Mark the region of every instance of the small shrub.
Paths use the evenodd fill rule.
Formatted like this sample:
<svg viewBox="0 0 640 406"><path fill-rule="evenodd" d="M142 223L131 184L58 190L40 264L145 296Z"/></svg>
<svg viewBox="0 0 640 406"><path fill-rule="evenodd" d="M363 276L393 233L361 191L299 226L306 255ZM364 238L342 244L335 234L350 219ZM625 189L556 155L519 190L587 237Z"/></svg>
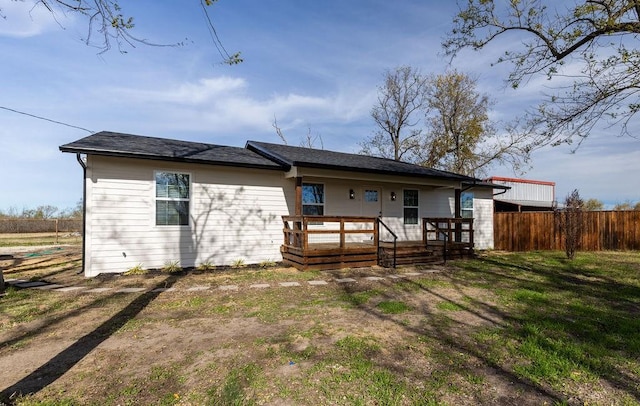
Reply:
<svg viewBox="0 0 640 406"><path fill-rule="evenodd" d="M204 261L198 265L196 269L199 271L210 271L214 269L216 267L211 262L207 260L208 261Z"/></svg>
<svg viewBox="0 0 640 406"><path fill-rule="evenodd" d="M133 267L128 269L124 274L125 275L143 275L148 273L149 272L148 270L143 268L142 264L137 264L137 265Z"/></svg>
<svg viewBox="0 0 640 406"><path fill-rule="evenodd" d="M235 269L241 268L245 266L245 262L243 258L240 258L233 261L231 266Z"/></svg>
<svg viewBox="0 0 640 406"><path fill-rule="evenodd" d="M180 266L179 261L167 261L162 269L165 272L172 273L176 273L182 271L182 267Z"/></svg>
<svg viewBox="0 0 640 406"><path fill-rule="evenodd" d="M269 259L268 259L260 262L259 265L260 268L268 268L273 267L276 265L275 261L273 261Z"/></svg>

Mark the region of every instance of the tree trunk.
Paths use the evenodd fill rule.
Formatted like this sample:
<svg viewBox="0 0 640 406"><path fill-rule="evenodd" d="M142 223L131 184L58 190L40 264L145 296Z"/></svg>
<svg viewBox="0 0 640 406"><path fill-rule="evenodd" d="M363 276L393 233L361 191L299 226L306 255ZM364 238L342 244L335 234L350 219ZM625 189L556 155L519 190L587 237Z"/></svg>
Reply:
<svg viewBox="0 0 640 406"><path fill-rule="evenodd" d="M0 293L3 293L5 289L5 285L3 273L2 269L0 269Z"/></svg>

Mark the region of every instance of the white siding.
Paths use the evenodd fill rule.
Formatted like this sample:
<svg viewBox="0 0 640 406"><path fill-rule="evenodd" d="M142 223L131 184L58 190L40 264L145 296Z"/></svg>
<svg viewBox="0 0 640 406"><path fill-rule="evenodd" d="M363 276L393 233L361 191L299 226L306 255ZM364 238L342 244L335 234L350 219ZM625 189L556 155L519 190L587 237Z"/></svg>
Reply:
<svg viewBox="0 0 640 406"><path fill-rule="evenodd" d="M320 183L324 184L325 196L325 215L344 216L363 216L363 196L365 188L374 188L373 184L365 187L360 186L355 182L351 182L333 179L305 179L304 183ZM326 242L330 242L335 243L340 241L340 235L331 233L333 234L322 234L310 235L309 242L313 243ZM373 234L347 234L347 242L351 242L372 241ZM339 230L339 223L326 223L322 225L313 225L309 226L310 229L333 230ZM371 229L371 223L350 223L344 227L350 229ZM349 199L349 190L354 189L354 199ZM379 198L383 200L381 191ZM373 217L378 216L377 212Z"/></svg>
<svg viewBox="0 0 640 406"><path fill-rule="evenodd" d="M280 171L243 169L215 166L169 163L154 161L89 156L87 172L87 225L86 276L94 276L100 273L121 272L139 264L146 268L160 268L169 261L178 261L182 267L191 267L207 261L215 265L225 265L241 259L247 264L270 260L281 260L279 249L283 238L281 216L289 214L289 207L293 207L292 192L285 195L285 181ZM191 174L190 226L155 226L155 181L154 174L156 170L185 172Z"/></svg>
<svg viewBox="0 0 640 406"><path fill-rule="evenodd" d="M323 183L325 187L325 215L362 216L375 216L379 213L366 213L364 207L364 189L380 189L379 195L383 222L388 225L397 236L400 241L422 240L421 221L414 225L404 223L403 189L419 190L419 218L428 217L452 217L455 209L454 194L454 188L437 188L412 184L377 182L368 181L364 183L354 181L319 178L305 178L305 182ZM315 236L311 242L330 241L338 240L338 236L331 234L330 236L324 235ZM355 199L349 199L349 189L354 189ZM392 238L381 229L382 238L387 240ZM395 192L397 200L391 201L391 192ZM313 226L318 229L323 226ZM362 237L369 238L368 234ZM327 229L332 225L326 225Z"/></svg>
<svg viewBox="0 0 640 406"><path fill-rule="evenodd" d="M89 156L87 163L87 192L85 274L92 277L100 273L123 272L139 264L145 268L160 268L170 261L178 261L182 267L196 266L206 261L216 265L226 265L241 259L248 264L266 260L281 261L280 246L283 240L281 216L294 213L295 179L285 179L281 171L236 168L208 165L171 163L158 161L94 156ZM409 183L339 179L304 176L304 182L317 182L325 184L325 215L376 216L377 208L369 206L368 211L363 200L364 190L371 188L378 189L383 221L397 234L400 240L418 240L422 238L421 224L405 225L403 219L403 189L419 189L419 217L453 217L455 204L453 187L422 186ZM191 182L189 226L155 226L155 174L156 170L189 173ZM475 244L478 249L493 248L493 206L491 189L474 189ZM363 234L352 237L356 239L368 239L370 235ZM349 199L350 188L354 190L355 198ZM396 200L391 200L391 192L396 193ZM383 239L390 238L381 230Z"/></svg>

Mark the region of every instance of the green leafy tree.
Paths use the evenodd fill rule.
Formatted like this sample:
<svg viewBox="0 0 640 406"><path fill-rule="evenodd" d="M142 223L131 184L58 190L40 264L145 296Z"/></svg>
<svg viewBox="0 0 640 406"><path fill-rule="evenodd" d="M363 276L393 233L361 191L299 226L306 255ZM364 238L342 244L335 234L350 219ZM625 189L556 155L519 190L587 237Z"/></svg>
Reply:
<svg viewBox="0 0 640 406"><path fill-rule="evenodd" d="M493 164L508 164L519 170L529 158L529 153L517 137L505 130L498 134L495 124L489 118L489 111L493 102L488 96L477 91L477 80L471 76L455 71L437 75L432 75L429 80L427 90L427 113L426 118L427 130L423 145L425 155L423 165L433 167L471 176L478 176L486 174L486 169Z"/></svg>
<svg viewBox="0 0 640 406"><path fill-rule="evenodd" d="M182 42L171 44L162 44L154 43L136 36L134 32L135 25L134 18L126 14L118 0L36 0L36 6L44 6L54 17L57 13L77 15L87 20L88 26L85 41L87 45L98 47L101 53L109 50L115 45L119 51L124 53L128 47L133 47L137 45L162 46L181 46ZM228 53L220 40L209 14L209 7L218 0L197 0L198 6L202 9L212 41L224 62L231 65L241 63L242 59L239 52L232 54ZM0 17L4 17L1 6L0 9Z"/></svg>
<svg viewBox="0 0 640 406"><path fill-rule="evenodd" d="M454 56L467 47L477 51L503 39L510 40L508 48L495 62L512 64L512 70L507 79L508 83L515 88L539 74L546 75L554 89L540 105L530 110L523 121L526 132L539 134L529 142L532 147L549 144L555 145L584 140L596 124L602 122L619 127L621 134L628 134L628 125L640 108L640 52L637 48L640 31L640 3L636 0L587 0L560 6L556 2L539 0L518 0L499 2L492 0L467 0L455 18L452 30L442 42L447 55Z"/></svg>
<svg viewBox="0 0 640 406"><path fill-rule="evenodd" d="M599 211L604 209L604 204L603 202L599 200L594 198L591 198L584 201L583 209L586 211Z"/></svg>

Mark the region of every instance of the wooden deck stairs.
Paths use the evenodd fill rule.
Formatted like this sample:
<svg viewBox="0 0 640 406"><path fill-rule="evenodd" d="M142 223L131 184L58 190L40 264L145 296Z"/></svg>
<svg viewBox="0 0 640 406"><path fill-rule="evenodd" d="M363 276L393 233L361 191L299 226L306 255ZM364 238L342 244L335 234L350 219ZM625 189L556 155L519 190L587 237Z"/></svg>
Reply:
<svg viewBox="0 0 640 406"><path fill-rule="evenodd" d="M396 265L424 265L438 263L442 263L449 259L468 258L474 256L473 249L466 244L449 244L445 255L445 247L444 243L438 242L431 242L429 245L425 246L423 241L405 241L397 243L396 252ZM393 267L393 242L383 241L379 246L378 265L385 267Z"/></svg>

